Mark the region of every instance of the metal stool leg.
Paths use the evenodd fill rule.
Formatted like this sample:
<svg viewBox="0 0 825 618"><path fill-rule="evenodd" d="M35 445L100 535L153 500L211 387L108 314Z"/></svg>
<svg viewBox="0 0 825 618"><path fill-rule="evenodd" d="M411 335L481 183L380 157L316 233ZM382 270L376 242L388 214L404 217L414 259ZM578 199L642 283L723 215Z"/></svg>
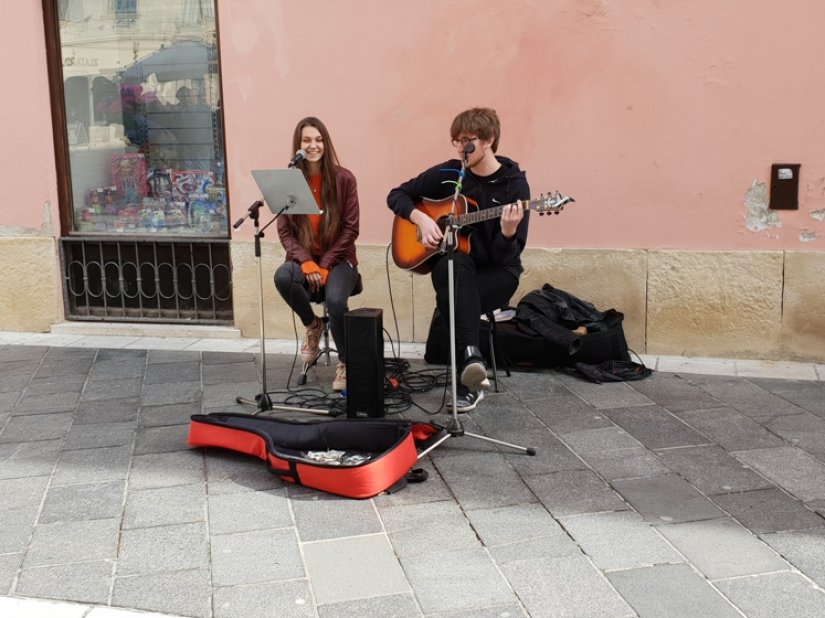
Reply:
<svg viewBox="0 0 825 618"><path fill-rule="evenodd" d="M488 347L493 373L494 392L499 392L497 374L497 370L495 348L495 315L491 312L487 314L489 326L488 335Z"/></svg>
<svg viewBox="0 0 825 618"><path fill-rule="evenodd" d="M494 334L491 328L490 335L490 353L491 361L493 372L494 392L499 392L498 383L497 370L496 357L494 345Z"/></svg>
<svg viewBox="0 0 825 618"><path fill-rule="evenodd" d="M497 363L496 346L498 340L497 333L497 322L496 324L494 313L490 311L487 315L489 326L488 336L489 335L488 341L490 354L490 358L493 371L493 378L495 386L495 392L499 392L498 385ZM503 359L506 376L511 376L509 361L505 351Z"/></svg>

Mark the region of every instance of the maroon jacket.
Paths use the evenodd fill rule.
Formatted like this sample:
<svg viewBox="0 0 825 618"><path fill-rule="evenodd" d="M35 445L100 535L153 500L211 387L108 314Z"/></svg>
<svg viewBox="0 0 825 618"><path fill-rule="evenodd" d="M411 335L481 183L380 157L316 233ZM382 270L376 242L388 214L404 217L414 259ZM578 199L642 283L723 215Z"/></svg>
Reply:
<svg viewBox="0 0 825 618"><path fill-rule="evenodd" d="M330 269L343 261L347 261L355 267L357 263L355 241L359 234L359 206L356 179L350 171L344 168L339 168L336 181L336 199L338 207L342 210L342 225L339 235L332 245L319 257L313 255L299 243L297 236L298 218L304 215L290 215L279 217L277 227L280 240L286 251L286 261L296 261L300 263L313 259L321 268Z"/></svg>

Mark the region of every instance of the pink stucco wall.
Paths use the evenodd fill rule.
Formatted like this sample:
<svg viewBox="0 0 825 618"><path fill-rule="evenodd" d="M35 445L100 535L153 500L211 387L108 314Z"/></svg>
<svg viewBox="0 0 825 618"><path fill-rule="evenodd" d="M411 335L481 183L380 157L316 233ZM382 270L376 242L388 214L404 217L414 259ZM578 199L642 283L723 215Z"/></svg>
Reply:
<svg viewBox="0 0 825 618"><path fill-rule="evenodd" d="M825 73L815 68L822 51L821 23L825 23L825 2L804 0L792 4L671 1L576 0L501 2L497 0L423 0L408 2L318 0L312 3L224 0L220 4L230 172L236 208L257 198L247 170L260 166L281 166L289 159L290 132L298 118L309 113L322 117L331 129L341 158L359 177L364 222L363 241L386 242L391 219L383 203L388 189L427 166L451 155L447 131L453 114L471 105L495 106L504 124L500 151L522 162L535 193L559 188L578 200L559 217L536 219L531 230L531 246L816 249L825 248L825 224L810 215L825 205L825 114L821 113ZM746 229L745 195L754 180L767 183L772 162L801 162L800 211L780 214L781 226L756 232ZM819 232L816 241L802 243L798 238L805 228Z"/></svg>
<svg viewBox="0 0 825 618"><path fill-rule="evenodd" d="M824 46L820 32L825 16L822 0L799 0L793 4L673 1L547 0L419 0L415 2L317 0L311 3L264 0L218 0L229 184L234 219L259 195L248 171L255 168L284 166L290 157L290 135L298 118L318 114L330 126L341 160L360 180L363 243L387 243L391 217L383 201L390 187L450 155L448 126L455 113L474 104L496 107L504 124L500 151L518 160L527 171L534 193L559 189L578 200L559 217L534 219L531 246L727 249L825 249L825 225L816 212L825 208L825 116L820 109L825 93L825 73L817 68ZM4 142L0 155L5 197L0 203L0 225L40 226L43 203L55 199L41 14L39 2L9 3L0 30L5 52L2 127ZM754 181L767 183L773 162L802 163L799 211L779 213L780 226L756 231L746 228L746 194ZM814 231L816 239L803 243L801 234ZM247 225L236 236L252 236Z"/></svg>
<svg viewBox="0 0 825 618"><path fill-rule="evenodd" d="M6 234L35 233L49 220L57 231L58 211L53 140L46 60L43 14L39 2L16 2L5 5L3 18L0 22L0 48L3 61L0 131L0 232Z"/></svg>

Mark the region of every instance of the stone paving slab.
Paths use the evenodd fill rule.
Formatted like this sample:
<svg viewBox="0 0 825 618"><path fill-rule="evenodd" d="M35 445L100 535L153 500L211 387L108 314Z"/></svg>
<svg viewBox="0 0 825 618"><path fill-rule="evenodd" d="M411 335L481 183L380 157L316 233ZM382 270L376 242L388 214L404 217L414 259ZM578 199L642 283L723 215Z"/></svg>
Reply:
<svg viewBox="0 0 825 618"><path fill-rule="evenodd" d="M268 581L293 579L306 576L299 549L299 544L293 529L285 529L246 532L223 535L212 535L210 539L211 548L212 582L214 586L221 587Z"/></svg>
<svg viewBox="0 0 825 618"><path fill-rule="evenodd" d="M124 530L121 535L119 546L117 572L118 576L141 575L172 571L191 570L207 567L209 551L206 534L206 526L204 522L189 523Z"/></svg>
<svg viewBox="0 0 825 618"><path fill-rule="evenodd" d="M825 589L825 527L808 531L775 533L762 535L762 539L791 564L803 572L819 586Z"/></svg>
<svg viewBox="0 0 825 618"><path fill-rule="evenodd" d="M768 616L780 605L757 590L769 590L795 612L813 611L822 596L825 514L821 383L800 379L657 373L642 382L596 385L554 371L501 373L498 393L490 393L478 410L461 418L468 433L538 448L535 458L471 436L452 438L416 464L430 474L428 481L367 500L350 500L287 484L270 474L261 459L219 449L191 449L185 444L190 414L217 411L250 412L234 398L258 392L260 360L231 341L224 351L128 348L139 340L126 338L117 348L99 348L92 339L73 349L0 344L0 616L7 607L47 608L49 617L130 618L148 613L201 618L264 616L419 616L451 618L518 616ZM281 389L295 357L272 353L267 359L269 388ZM436 410L444 397L441 388L419 397L423 406ZM327 388L332 368L322 367L311 378ZM424 422L434 417L413 408L404 415ZM307 419L306 415L285 413L284 418ZM28 596L56 599L48 604Z"/></svg>
<svg viewBox="0 0 825 618"><path fill-rule="evenodd" d="M160 612L194 618L210 618L212 602L212 590L208 569L195 570L115 578L111 602L113 606Z"/></svg>
<svg viewBox="0 0 825 618"><path fill-rule="evenodd" d="M790 570L790 565L758 538L735 522L728 519L717 519L707 521L658 526L659 532L707 578L713 580Z"/></svg>
<svg viewBox="0 0 825 618"><path fill-rule="evenodd" d="M362 618L382 618L393 616L414 618L424 616L414 596L410 593L385 596L326 604L318 607L318 614L320 618L351 618L355 616ZM514 604L512 607L497 607L492 609L495 613L490 613L490 618L494 616L518 616L519 608Z"/></svg>
<svg viewBox="0 0 825 618"><path fill-rule="evenodd" d="M504 565L502 569L531 617L562 618L584 616L595 618L628 618L635 615L633 610L597 569L584 556L567 556L563 557L521 561Z"/></svg>
<svg viewBox="0 0 825 618"><path fill-rule="evenodd" d="M799 499L805 501L825 498L825 463L818 461L799 448L788 446L771 449L761 449L734 452L733 455L748 465L756 469L766 477Z"/></svg>
<svg viewBox="0 0 825 618"><path fill-rule="evenodd" d="M0 479L7 479L46 476L50 474L54 468L55 463L62 444L61 439L27 442L13 442L0 444Z"/></svg>
<svg viewBox="0 0 825 618"><path fill-rule="evenodd" d="M576 514L626 509L626 504L622 499L605 481L589 470L569 470L543 475L528 477L525 482L554 517Z"/></svg>
<svg viewBox="0 0 825 618"><path fill-rule="evenodd" d="M51 523L37 526L34 531L23 563L23 567L34 567L82 562L105 561L114 562L117 556L118 537L120 533L120 523L117 518L86 521Z"/></svg>
<svg viewBox="0 0 825 618"><path fill-rule="evenodd" d="M280 617L287 618L312 618L316 616L313 600L313 595L307 580L298 579L296 580L271 582L216 588L213 597L213 617L218 618Z"/></svg>
<svg viewBox="0 0 825 618"><path fill-rule="evenodd" d="M105 482L77 484L50 488L48 492L38 521L43 524L61 521L76 521L102 519L116 517L120 515L125 495L126 485L123 480Z"/></svg>
<svg viewBox="0 0 825 618"><path fill-rule="evenodd" d="M811 386L807 382L804 388L793 390L783 390L781 381L775 393L784 399L821 418L825 418L825 388L819 385Z"/></svg>
<svg viewBox="0 0 825 618"><path fill-rule="evenodd" d="M382 533L364 536L343 538L304 544L303 549L308 575L312 582L317 603L321 605L363 598L402 594L410 591L409 584L393 548Z"/></svg>
<svg viewBox="0 0 825 618"><path fill-rule="evenodd" d="M690 428L670 413L657 405L635 407L604 410L606 416L647 448L656 449L701 445L709 442L707 438Z"/></svg>
<svg viewBox="0 0 825 618"><path fill-rule="evenodd" d="M140 401L138 397L134 397L114 398L91 401L86 401L79 403L75 412L73 426L104 423L132 423L138 418L138 412L140 408Z"/></svg>
<svg viewBox="0 0 825 618"><path fill-rule="evenodd" d="M16 595L40 598L65 599L104 605L108 602L111 585L113 565L109 560L83 563L26 568L22 568L15 588Z"/></svg>
<svg viewBox="0 0 825 618"><path fill-rule="evenodd" d="M580 456L603 478L608 481L652 477L666 474L671 470L659 458L656 454L640 446L626 448L580 452Z"/></svg>
<svg viewBox="0 0 825 618"><path fill-rule="evenodd" d="M750 618L772 618L778 616L803 616L807 618L825 618L825 591L814 587L810 581L802 575L795 573L777 573L748 578L739 578L719 582L715 584L726 596Z"/></svg>
<svg viewBox="0 0 825 618"><path fill-rule="evenodd" d="M153 489L132 490L128 492L124 512L122 526L124 531L129 529L206 521L206 513L207 509L205 485L200 482L195 484Z"/></svg>
<svg viewBox="0 0 825 618"><path fill-rule="evenodd" d="M582 549L602 571L608 571L634 568L658 564L681 563L685 560L662 538L655 528L648 525L636 512L613 512L564 517L560 518L560 522Z"/></svg>
<svg viewBox="0 0 825 618"><path fill-rule="evenodd" d="M825 420L812 414L804 413L802 414L773 417L762 421L762 425L771 432L779 436L789 443L793 444L806 451L821 461L825 461ZM825 390L822 397L825 398Z"/></svg>
<svg viewBox="0 0 825 618"><path fill-rule="evenodd" d="M769 481L718 446L717 445L665 449L657 451L658 458L671 469L690 482L693 486L706 495L764 489L773 487Z"/></svg>
<svg viewBox="0 0 825 618"><path fill-rule="evenodd" d="M780 446L785 443L780 437L770 432L752 419L731 408L723 407L696 411L689 411L677 413L679 417L690 426L709 438L712 442L727 450L742 450Z"/></svg>
<svg viewBox="0 0 825 618"><path fill-rule="evenodd" d="M654 523L673 523L720 518L725 514L688 482L674 475L664 475L656 477L613 481L613 486L647 521Z"/></svg>
<svg viewBox="0 0 825 618"><path fill-rule="evenodd" d="M465 518L459 506L448 502L429 502L423 503L397 506L381 510L381 518L388 536L396 554L400 557L431 553L435 547L447 551L476 548L480 546L476 533Z"/></svg>
<svg viewBox="0 0 825 618"><path fill-rule="evenodd" d="M486 552L481 548L442 552L435 546L431 553L421 554L400 558L400 562L409 583L418 598L424 614L475 610L496 605L504 605L516 602L516 598L500 571L496 567Z"/></svg>
<svg viewBox="0 0 825 618"><path fill-rule="evenodd" d="M731 407L750 417L760 417L802 413L804 410L792 403L749 381L740 379L727 378L700 385L706 392Z"/></svg>
<svg viewBox="0 0 825 618"><path fill-rule="evenodd" d="M658 565L653 567L614 572L607 575L608 579L633 608L640 618L686 617L697 618L741 618L741 614L715 589L704 579L687 565Z"/></svg>
<svg viewBox="0 0 825 618"><path fill-rule="evenodd" d="M777 488L746 492L717 495L712 497L713 502L751 531L758 534L772 532L809 529L822 527L825 519L814 511L806 507L803 503Z"/></svg>

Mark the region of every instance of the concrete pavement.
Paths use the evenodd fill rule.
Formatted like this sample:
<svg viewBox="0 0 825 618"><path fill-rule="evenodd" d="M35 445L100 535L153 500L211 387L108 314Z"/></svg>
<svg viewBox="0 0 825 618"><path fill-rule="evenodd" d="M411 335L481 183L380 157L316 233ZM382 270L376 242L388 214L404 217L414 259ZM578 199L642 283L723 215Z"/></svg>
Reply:
<svg viewBox="0 0 825 618"><path fill-rule="evenodd" d="M119 618L157 614L209 618L275 616L487 616L510 617L825 616L825 366L808 364L644 357L658 372L641 382L596 385L559 372L512 373L464 422L468 431L539 449L531 458L469 437L452 438L421 461L431 476L426 482L368 500L350 500L280 483L259 460L214 449L190 449L184 444L191 413L251 410L235 404L235 397L259 391L256 341L0 333L0 617ZM269 389L284 389L295 342L273 342L266 347ZM442 388L413 397L417 405L403 416L424 420L443 400ZM309 385L328 389L335 365L312 371ZM414 345L401 352L415 370L426 370Z"/></svg>

